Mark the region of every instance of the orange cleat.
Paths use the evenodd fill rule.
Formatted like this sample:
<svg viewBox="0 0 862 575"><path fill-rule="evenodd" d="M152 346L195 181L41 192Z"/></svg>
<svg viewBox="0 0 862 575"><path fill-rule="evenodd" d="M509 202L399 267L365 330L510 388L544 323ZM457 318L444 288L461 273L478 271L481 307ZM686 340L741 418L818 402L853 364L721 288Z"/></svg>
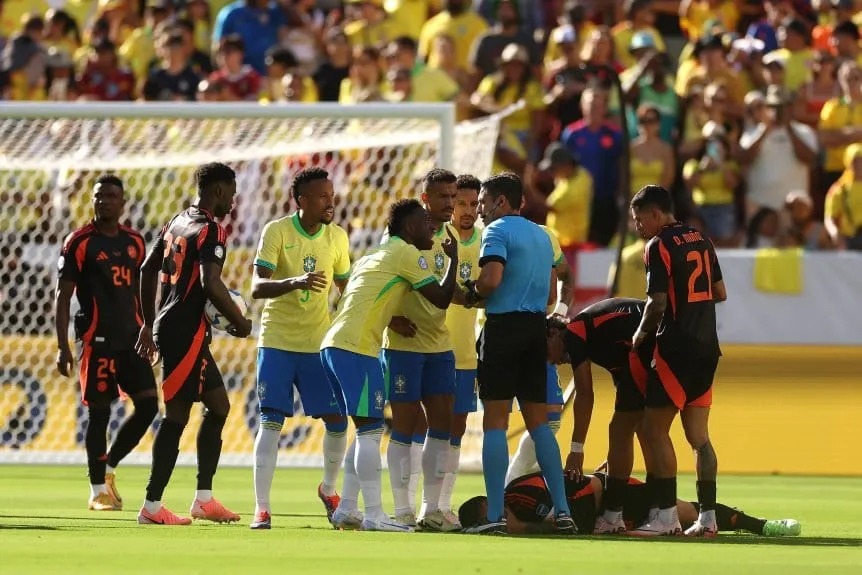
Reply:
<svg viewBox="0 0 862 575"><path fill-rule="evenodd" d="M172 525L191 525L192 519L178 516L163 506L154 514L149 513L143 506L140 510L137 519L139 524Z"/></svg>
<svg viewBox="0 0 862 575"><path fill-rule="evenodd" d="M115 501L108 492L103 492L98 494L94 497L89 499L88 504L88 509L96 511L116 511L121 510L121 506L117 506Z"/></svg>
<svg viewBox="0 0 862 575"><path fill-rule="evenodd" d="M123 500L118 491L116 487L115 474L113 473L106 473L105 479L105 483L108 494L110 495L114 502L115 508L118 510L122 510L123 506Z"/></svg>
<svg viewBox="0 0 862 575"><path fill-rule="evenodd" d="M239 515L225 508L220 502L214 498L205 503L195 499L190 510L190 515L195 519L203 519L219 523L225 523L236 522L241 519Z"/></svg>
<svg viewBox="0 0 862 575"><path fill-rule="evenodd" d="M324 505L326 510L327 518L331 523L332 517L340 502L340 496L336 493L330 496L325 495L322 490L323 484L321 483L318 487L318 496Z"/></svg>

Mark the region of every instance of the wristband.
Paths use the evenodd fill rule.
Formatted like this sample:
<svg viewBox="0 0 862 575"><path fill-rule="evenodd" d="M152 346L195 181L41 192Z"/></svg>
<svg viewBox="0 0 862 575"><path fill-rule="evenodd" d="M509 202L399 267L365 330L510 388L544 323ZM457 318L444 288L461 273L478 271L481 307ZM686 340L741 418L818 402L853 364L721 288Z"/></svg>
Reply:
<svg viewBox="0 0 862 575"><path fill-rule="evenodd" d="M572 441L574 442L571 442L571 453L584 453L584 443L576 442Z"/></svg>
<svg viewBox="0 0 862 575"><path fill-rule="evenodd" d="M568 317L568 306L562 302L558 302L553 310L553 314L562 316L564 317Z"/></svg>

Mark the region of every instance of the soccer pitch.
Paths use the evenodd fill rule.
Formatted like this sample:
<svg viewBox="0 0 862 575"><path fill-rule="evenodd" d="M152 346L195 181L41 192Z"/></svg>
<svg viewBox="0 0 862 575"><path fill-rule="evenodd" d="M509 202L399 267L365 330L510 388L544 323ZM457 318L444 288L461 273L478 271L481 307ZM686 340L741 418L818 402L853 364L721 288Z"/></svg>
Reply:
<svg viewBox="0 0 862 575"><path fill-rule="evenodd" d="M215 480L216 495L230 508L242 514L242 523L233 525L195 524L190 527L139 526L135 520L148 472L147 468L126 466L118 472L118 485L127 507L123 512L88 513L86 467L4 465L0 470L0 573L181 573L187 574L284 572L308 574L421 573L518 574L603 573L672 574L711 573L802 574L862 573L862 478L831 478L719 476L719 501L768 518L794 517L803 523L803 537L772 539L727 533L714 540L606 538L588 537L492 537L457 535L336 532L328 526L315 492L320 473L316 470L278 469L273 491L274 525L272 531L250 531L247 526L253 509L251 469L220 469ZM184 515L193 495L195 468L178 467L165 495L166 505ZM455 501L484 492L481 475L460 475ZM680 478L680 497L693 498L693 479L688 476ZM384 480L384 502L391 510L388 485Z"/></svg>

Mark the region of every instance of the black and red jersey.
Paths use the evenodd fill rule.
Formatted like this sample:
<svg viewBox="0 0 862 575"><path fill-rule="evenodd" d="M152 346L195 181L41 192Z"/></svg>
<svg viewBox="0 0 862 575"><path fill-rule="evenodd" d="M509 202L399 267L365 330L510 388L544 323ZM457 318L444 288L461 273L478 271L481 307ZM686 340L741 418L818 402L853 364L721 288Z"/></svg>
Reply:
<svg viewBox="0 0 862 575"><path fill-rule="evenodd" d="M64 243L58 265L59 280L73 282L80 307L74 318L76 338L87 344L97 343L110 345L112 349L125 350L133 349L143 321L139 299L139 275L145 252L144 240L138 232L121 225L116 236L109 236L102 233L92 223L77 230L68 236Z"/></svg>
<svg viewBox="0 0 862 575"><path fill-rule="evenodd" d="M162 260L160 277L161 297L153 331L157 339L169 338L180 343L191 341L206 323L204 316L204 308L207 300L200 277L201 263L214 263L223 265L226 255L226 232L213 218L210 213L196 206L192 206L174 217L163 229L153 248Z"/></svg>
<svg viewBox="0 0 862 575"><path fill-rule="evenodd" d="M712 242L699 231L691 227L676 222L662 228L658 235L649 241L645 247L645 261L647 273L647 294L667 293L668 304L657 331L657 345L662 351L683 351L689 355L697 357L718 357L720 353L717 331L713 284L722 279L722 273Z"/></svg>
<svg viewBox="0 0 862 575"><path fill-rule="evenodd" d="M538 523L543 521L549 514L553 508L553 502L545 481L541 473L533 473L515 479L506 486L504 500L506 507L521 521L528 523ZM594 489L588 476L575 480L565 477L566 494L572 517L581 533L592 533L597 512L596 499L594 495Z"/></svg>
<svg viewBox="0 0 862 575"><path fill-rule="evenodd" d="M565 334L565 344L573 369L585 361L590 361L611 372L629 367L632 337L642 319L645 302L643 300L627 298L611 298L596 303L578 313L568 326L568 330Z"/></svg>

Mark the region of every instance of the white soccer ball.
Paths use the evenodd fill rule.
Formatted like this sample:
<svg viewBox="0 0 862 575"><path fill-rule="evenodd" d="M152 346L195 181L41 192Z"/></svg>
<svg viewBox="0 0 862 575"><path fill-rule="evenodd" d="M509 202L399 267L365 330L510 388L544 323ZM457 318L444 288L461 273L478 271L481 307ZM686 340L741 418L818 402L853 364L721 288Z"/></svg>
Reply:
<svg viewBox="0 0 862 575"><path fill-rule="evenodd" d="M230 324L225 316L219 312L213 303L208 300L205 306L205 314L212 328L218 331L226 332L230 328ZM228 291L233 301L238 307L243 315L245 316L248 310L248 305L238 290L229 289Z"/></svg>

